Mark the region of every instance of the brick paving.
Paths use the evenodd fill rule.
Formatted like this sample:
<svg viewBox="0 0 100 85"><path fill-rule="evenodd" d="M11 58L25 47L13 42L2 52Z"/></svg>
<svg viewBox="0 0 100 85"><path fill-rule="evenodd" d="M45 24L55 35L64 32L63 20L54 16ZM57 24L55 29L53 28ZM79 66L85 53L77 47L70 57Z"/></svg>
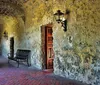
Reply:
<svg viewBox="0 0 100 85"><path fill-rule="evenodd" d="M64 78L53 74L51 70L43 70L45 71L37 69L36 68L32 69L27 67L28 66L20 66L18 69L16 66L12 66L7 64L7 60L2 58L1 60L0 58L0 85L87 85L85 84L80 83L82 82L77 81Z"/></svg>

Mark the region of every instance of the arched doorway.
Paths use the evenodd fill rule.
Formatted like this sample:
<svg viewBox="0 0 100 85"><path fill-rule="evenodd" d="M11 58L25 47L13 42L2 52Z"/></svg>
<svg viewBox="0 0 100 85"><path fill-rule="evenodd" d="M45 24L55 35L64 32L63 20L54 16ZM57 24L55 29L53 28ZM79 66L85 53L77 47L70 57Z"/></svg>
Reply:
<svg viewBox="0 0 100 85"><path fill-rule="evenodd" d="M46 24L48 25L42 25L41 28L41 46L43 61L43 68L46 69L53 69L53 63L54 57L53 44L53 37L52 32L53 34L52 26L54 25L50 24Z"/></svg>

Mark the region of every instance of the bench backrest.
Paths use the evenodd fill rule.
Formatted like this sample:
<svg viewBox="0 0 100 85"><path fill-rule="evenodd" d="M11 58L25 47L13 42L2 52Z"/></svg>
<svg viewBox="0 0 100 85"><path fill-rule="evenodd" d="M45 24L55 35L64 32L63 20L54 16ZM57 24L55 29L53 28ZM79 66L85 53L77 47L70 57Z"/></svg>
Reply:
<svg viewBox="0 0 100 85"><path fill-rule="evenodd" d="M31 50L19 49L18 49L16 53L16 57L23 58L29 57L31 53Z"/></svg>

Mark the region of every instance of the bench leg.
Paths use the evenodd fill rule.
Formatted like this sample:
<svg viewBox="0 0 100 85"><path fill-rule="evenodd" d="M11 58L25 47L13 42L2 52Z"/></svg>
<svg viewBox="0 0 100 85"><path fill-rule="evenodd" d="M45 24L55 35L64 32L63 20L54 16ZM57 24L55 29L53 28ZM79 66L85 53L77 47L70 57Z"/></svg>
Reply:
<svg viewBox="0 0 100 85"><path fill-rule="evenodd" d="M19 60L17 60L18 65L17 68L19 68Z"/></svg>
<svg viewBox="0 0 100 85"><path fill-rule="evenodd" d="M30 66L29 61L28 63L28 58L27 60L27 65Z"/></svg>

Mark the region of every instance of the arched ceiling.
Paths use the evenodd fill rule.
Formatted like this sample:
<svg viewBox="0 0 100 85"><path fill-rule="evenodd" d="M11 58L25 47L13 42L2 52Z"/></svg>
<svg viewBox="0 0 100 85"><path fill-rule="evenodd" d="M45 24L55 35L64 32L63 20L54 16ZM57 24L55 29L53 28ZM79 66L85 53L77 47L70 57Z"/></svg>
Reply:
<svg viewBox="0 0 100 85"><path fill-rule="evenodd" d="M27 6L32 6L33 8L37 8L35 7L39 5L36 4L40 3L38 4L45 3L49 0L0 0L0 14L7 15L15 16L16 15L21 15L21 16L25 15L25 11L27 8ZM35 3L35 4L34 5L34 3Z"/></svg>
<svg viewBox="0 0 100 85"><path fill-rule="evenodd" d="M25 3L29 0L0 0L0 15L14 16L19 15L20 16L24 16L25 15L24 10L22 5L24 4L22 3Z"/></svg>

